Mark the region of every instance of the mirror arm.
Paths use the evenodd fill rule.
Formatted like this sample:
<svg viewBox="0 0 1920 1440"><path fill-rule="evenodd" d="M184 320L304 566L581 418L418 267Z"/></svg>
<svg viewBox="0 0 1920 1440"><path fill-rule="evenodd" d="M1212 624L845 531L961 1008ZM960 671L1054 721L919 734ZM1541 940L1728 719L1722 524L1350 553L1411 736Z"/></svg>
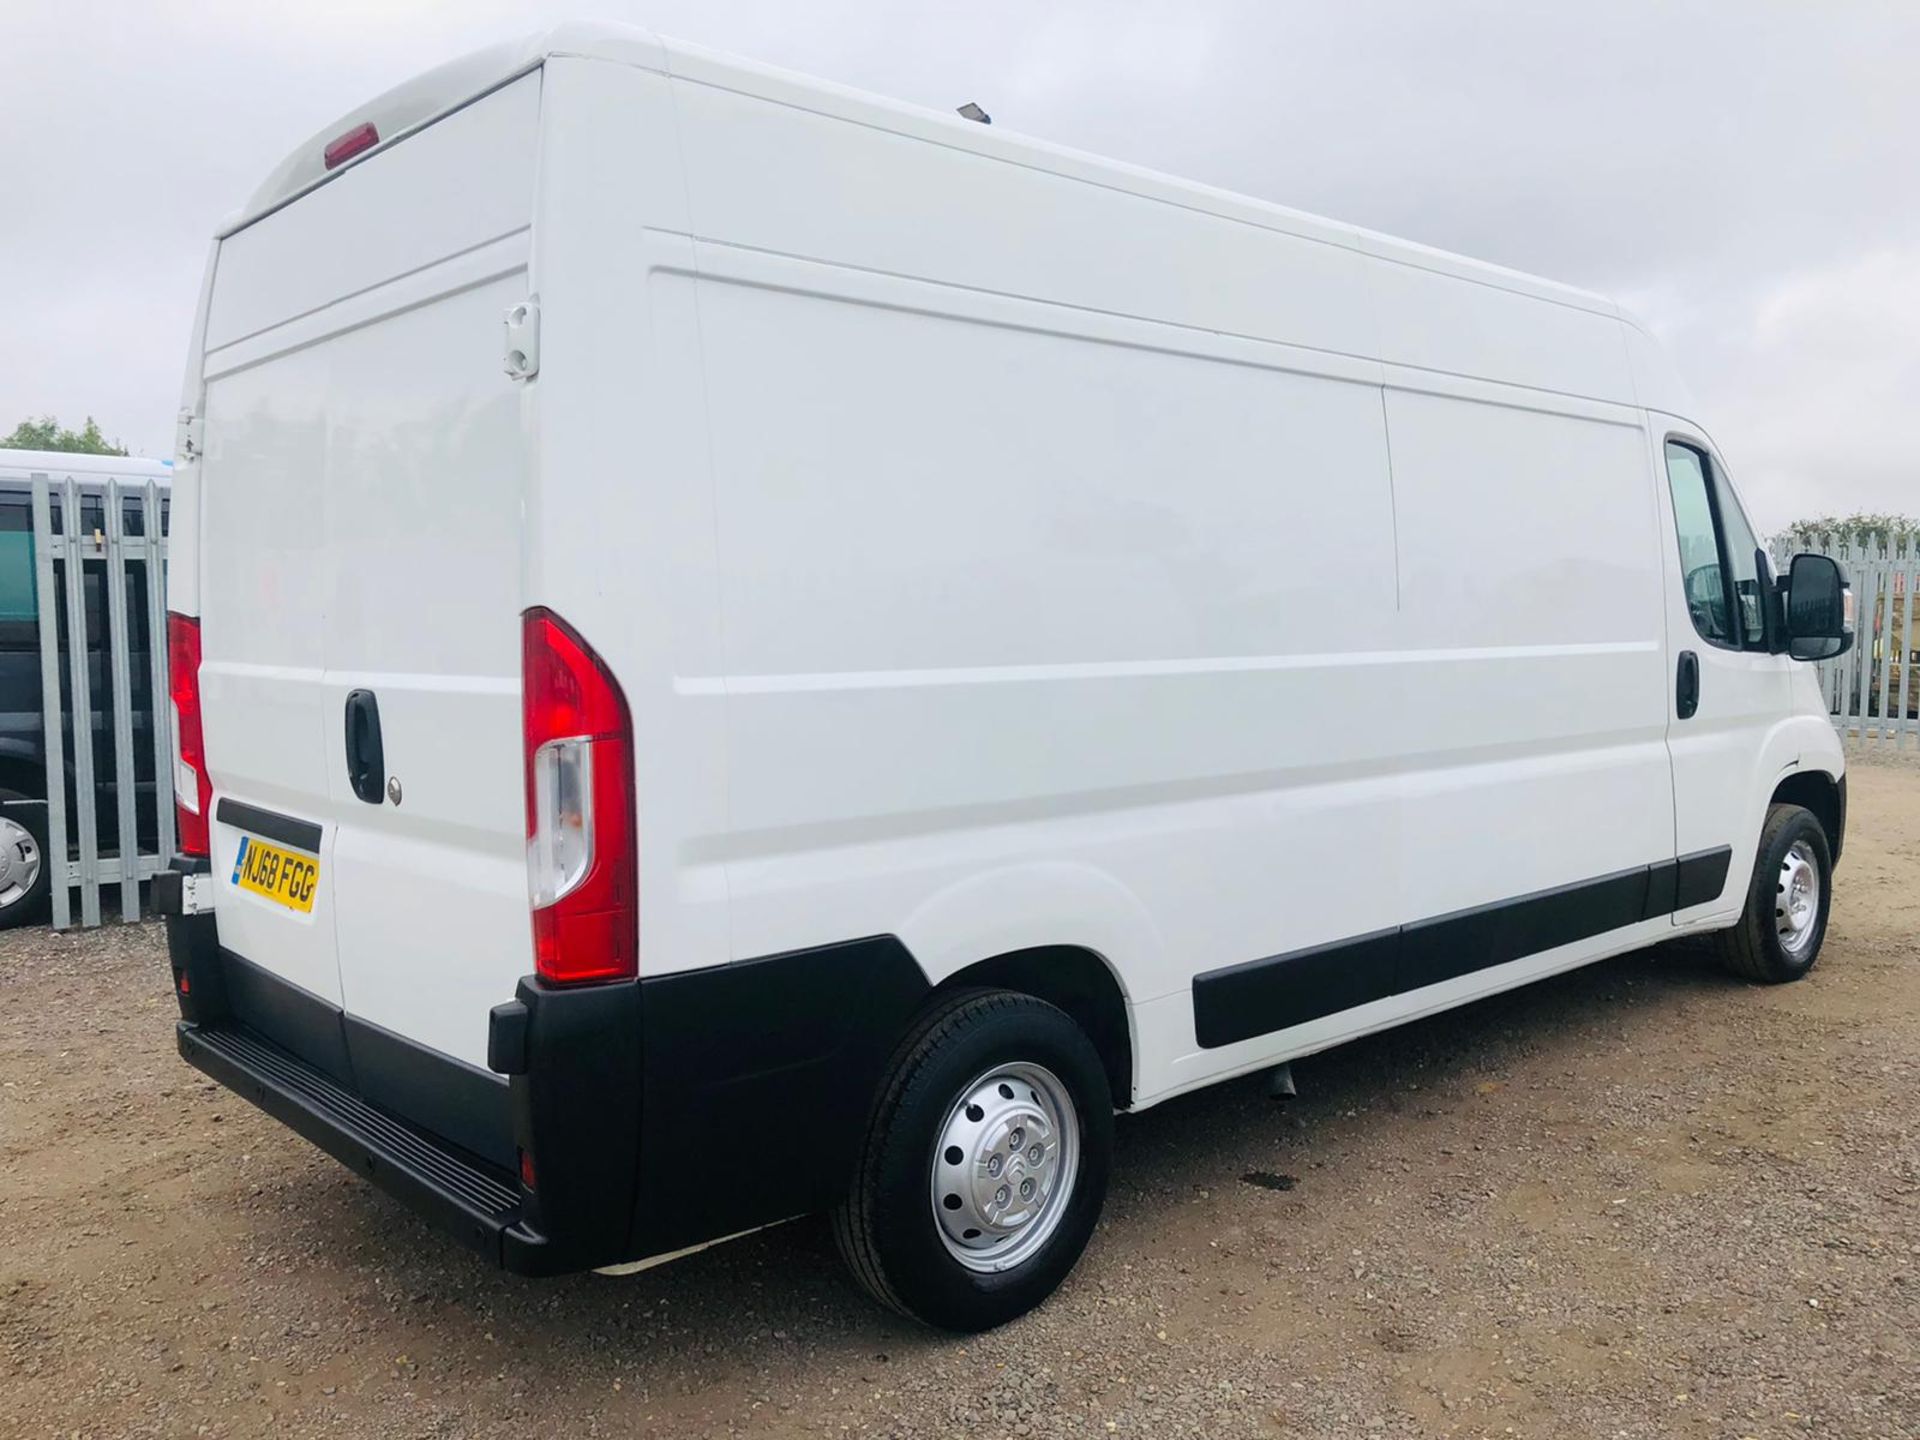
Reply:
<svg viewBox="0 0 1920 1440"><path fill-rule="evenodd" d="M1770 654L1786 653L1788 647L1785 600L1786 582L1774 574L1770 558L1764 548L1757 546L1754 551L1754 564L1756 579L1756 600L1761 611L1764 649Z"/></svg>

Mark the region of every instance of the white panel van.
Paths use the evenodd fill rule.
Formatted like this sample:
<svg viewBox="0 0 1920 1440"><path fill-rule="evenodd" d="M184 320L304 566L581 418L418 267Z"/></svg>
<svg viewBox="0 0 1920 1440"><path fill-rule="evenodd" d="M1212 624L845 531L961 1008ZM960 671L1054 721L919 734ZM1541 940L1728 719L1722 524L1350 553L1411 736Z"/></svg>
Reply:
<svg viewBox="0 0 1920 1440"><path fill-rule="evenodd" d="M1819 953L1846 816L1843 756L1805 664L1850 642L1845 577L1816 556L1772 574L1699 413L1642 327L1594 295L613 27L569 27L436 70L350 114L294 154L214 243L180 415L170 603L181 856L164 885L184 1056L513 1272L619 1266L827 1210L855 1276L880 1300L942 1327L988 1327L1033 1306L1065 1278L1094 1230L1109 1172L1113 1115L1681 933L1718 930L1737 972L1763 982L1800 977Z"/></svg>

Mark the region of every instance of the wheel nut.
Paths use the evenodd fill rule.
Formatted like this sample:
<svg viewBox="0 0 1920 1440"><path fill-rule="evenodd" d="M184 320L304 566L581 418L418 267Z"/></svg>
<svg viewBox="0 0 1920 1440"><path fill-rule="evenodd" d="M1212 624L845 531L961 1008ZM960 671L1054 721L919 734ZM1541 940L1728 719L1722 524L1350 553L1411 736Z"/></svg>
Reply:
<svg viewBox="0 0 1920 1440"><path fill-rule="evenodd" d="M1030 1178L1022 1181L1020 1188L1020 1192L1023 1199L1031 1199L1035 1191L1035 1182Z"/></svg>
<svg viewBox="0 0 1920 1440"><path fill-rule="evenodd" d="M1031 1162L1037 1164L1042 1160L1043 1154L1043 1148L1038 1144L1036 1144L1029 1149L1028 1157Z"/></svg>
<svg viewBox="0 0 1920 1440"><path fill-rule="evenodd" d="M989 1158L987 1166L990 1177L999 1177L1003 1167L1003 1162L1000 1156L996 1155Z"/></svg>
<svg viewBox="0 0 1920 1440"><path fill-rule="evenodd" d="M1003 1185L997 1189L995 1196L995 1204L1003 1206L1010 1202L1011 1194L1007 1186Z"/></svg>
<svg viewBox="0 0 1920 1440"><path fill-rule="evenodd" d="M1024 1132L1023 1128L1015 1127L1008 1136L1008 1149L1017 1151L1024 1142Z"/></svg>

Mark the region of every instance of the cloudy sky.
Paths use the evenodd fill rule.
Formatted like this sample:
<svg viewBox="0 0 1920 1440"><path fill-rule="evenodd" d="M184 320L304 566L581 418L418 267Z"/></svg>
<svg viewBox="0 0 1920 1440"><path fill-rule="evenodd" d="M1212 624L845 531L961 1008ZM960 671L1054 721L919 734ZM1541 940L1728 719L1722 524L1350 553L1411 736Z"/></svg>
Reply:
<svg viewBox="0 0 1920 1440"><path fill-rule="evenodd" d="M289 150L361 100L461 51L571 17L615 18L939 108L977 98L1003 126L1601 290L1637 308L1671 344L1763 530L1812 512L1920 509L1920 5L1908 0L1618 0L1577 5L1536 0L1194 0L1173 4L1039 0L927 4L891 0L0 0L0 258L8 342L0 356L0 432L24 414L92 415L136 451L165 456L208 234Z"/></svg>

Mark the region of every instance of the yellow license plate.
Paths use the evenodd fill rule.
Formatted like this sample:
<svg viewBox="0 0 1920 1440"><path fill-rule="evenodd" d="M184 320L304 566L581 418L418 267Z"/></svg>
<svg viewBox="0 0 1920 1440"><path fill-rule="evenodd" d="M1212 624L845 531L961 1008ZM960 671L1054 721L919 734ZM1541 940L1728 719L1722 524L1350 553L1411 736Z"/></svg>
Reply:
<svg viewBox="0 0 1920 1440"><path fill-rule="evenodd" d="M250 835L243 834L232 877L233 884L300 913L311 913L320 872L317 857L271 844Z"/></svg>

